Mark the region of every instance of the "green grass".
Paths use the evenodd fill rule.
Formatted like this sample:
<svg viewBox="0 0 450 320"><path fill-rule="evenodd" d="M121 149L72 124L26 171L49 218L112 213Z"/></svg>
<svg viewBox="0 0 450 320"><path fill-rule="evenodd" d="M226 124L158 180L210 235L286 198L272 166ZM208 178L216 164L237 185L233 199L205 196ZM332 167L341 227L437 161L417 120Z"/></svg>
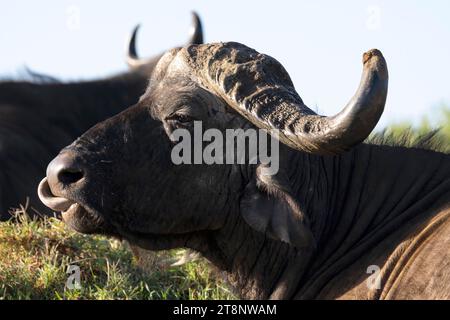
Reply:
<svg viewBox="0 0 450 320"><path fill-rule="evenodd" d="M439 105L434 108L431 108L429 115L425 115L417 125L413 126L407 122L390 123L385 133L391 135L395 139L403 140L406 133L410 144L416 142L422 137L424 137L431 132L438 130L435 134L434 141L438 142L439 147L439 151L450 152L450 107L445 105Z"/></svg>
<svg viewBox="0 0 450 320"><path fill-rule="evenodd" d="M178 267L170 267L170 262L183 251L175 251L158 253L139 251L139 258L135 257L127 244L100 236L89 236L79 234L67 229L62 222L54 218L46 218L42 220L32 219L22 212L16 216L16 221L0 223L0 299L234 299L219 273L205 261L201 259ZM77 265L81 271L81 289L69 289L66 284L70 275L66 273L70 265Z"/></svg>

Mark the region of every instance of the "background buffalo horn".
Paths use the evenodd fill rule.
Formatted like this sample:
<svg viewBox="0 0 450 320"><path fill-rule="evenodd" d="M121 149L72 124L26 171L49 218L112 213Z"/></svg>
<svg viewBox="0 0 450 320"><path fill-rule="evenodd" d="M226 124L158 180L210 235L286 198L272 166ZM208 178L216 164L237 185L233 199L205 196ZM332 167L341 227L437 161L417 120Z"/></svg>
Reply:
<svg viewBox="0 0 450 320"><path fill-rule="evenodd" d="M203 30L200 18L197 13L194 10L192 13L192 22L190 32L190 36L189 40L188 45L193 44L202 44L203 42Z"/></svg>
<svg viewBox="0 0 450 320"><path fill-rule="evenodd" d="M129 67L134 68L150 63L151 59L139 59L136 48L136 42L137 34L141 25L139 24L134 27L134 28L130 37L129 37L127 49L127 58L126 60ZM196 44L203 44L203 30L201 22L199 16L196 12L192 12L192 23L191 28L189 34L189 40L187 45Z"/></svg>
<svg viewBox="0 0 450 320"><path fill-rule="evenodd" d="M234 109L258 127L265 129L272 134L277 130L279 141L295 149L315 154L327 155L340 153L363 141L369 135L376 125L383 111L387 95L388 83L388 74L386 62L381 52L375 49L363 54L363 75L357 92L344 109L335 116L327 117L318 115L305 105L295 90L288 74L279 62L272 58L238 43L222 43L194 47L186 49L189 59L193 59L198 66L201 73L198 78L207 87L218 94Z"/></svg>
<svg viewBox="0 0 450 320"><path fill-rule="evenodd" d="M140 27L140 23L134 27L134 28L128 42L127 63L130 67L136 67L142 64L142 62L139 58L137 54L136 47L136 39L138 31Z"/></svg>

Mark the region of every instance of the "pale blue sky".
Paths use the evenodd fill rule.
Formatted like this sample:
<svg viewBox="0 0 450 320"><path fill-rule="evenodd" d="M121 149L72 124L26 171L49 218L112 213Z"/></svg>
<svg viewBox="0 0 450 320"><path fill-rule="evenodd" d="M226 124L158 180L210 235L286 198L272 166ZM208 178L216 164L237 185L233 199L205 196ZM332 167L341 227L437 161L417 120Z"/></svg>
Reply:
<svg viewBox="0 0 450 320"><path fill-rule="evenodd" d="M48 0L32 1L1 1L0 8L0 76L15 76L26 66L36 71L56 76L64 80L97 78L125 70L124 55L125 38L136 23L142 23L138 49L141 55L149 56L183 43L186 39L190 23L190 10L198 11L203 21L206 41L238 41L276 58L286 67L305 103L327 115L334 114L344 106L356 90L361 74L361 56L364 51L376 47L384 53L390 69L390 88L387 106L380 125L394 121L409 120L415 121L441 103L450 101L450 1L446 0L377 0L253 1L237 0L221 1L202 0L190 1L126 1Z"/></svg>

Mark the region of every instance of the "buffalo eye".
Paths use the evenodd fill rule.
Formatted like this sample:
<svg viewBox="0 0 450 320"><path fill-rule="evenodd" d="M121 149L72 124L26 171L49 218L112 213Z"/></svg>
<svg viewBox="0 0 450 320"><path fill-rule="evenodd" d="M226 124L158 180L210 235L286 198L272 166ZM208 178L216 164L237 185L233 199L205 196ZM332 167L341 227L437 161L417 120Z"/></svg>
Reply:
<svg viewBox="0 0 450 320"><path fill-rule="evenodd" d="M191 116L184 114L174 114L166 118L167 121L176 121L180 123L186 123L194 121L194 120Z"/></svg>
<svg viewBox="0 0 450 320"><path fill-rule="evenodd" d="M193 123L197 119L188 114L184 112L175 112L165 118L165 121L170 125L171 125L175 127L190 127Z"/></svg>

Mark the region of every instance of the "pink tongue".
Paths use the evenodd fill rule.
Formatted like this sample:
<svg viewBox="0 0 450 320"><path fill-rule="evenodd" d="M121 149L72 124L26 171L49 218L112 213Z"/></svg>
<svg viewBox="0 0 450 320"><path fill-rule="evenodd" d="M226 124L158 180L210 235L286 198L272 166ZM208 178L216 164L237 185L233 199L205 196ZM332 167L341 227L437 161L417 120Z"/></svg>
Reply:
<svg viewBox="0 0 450 320"><path fill-rule="evenodd" d="M46 177L40 183L38 187L38 195L40 199L46 206L55 211L64 211L68 210L71 205L75 203L74 202L68 199L54 196L51 191Z"/></svg>

